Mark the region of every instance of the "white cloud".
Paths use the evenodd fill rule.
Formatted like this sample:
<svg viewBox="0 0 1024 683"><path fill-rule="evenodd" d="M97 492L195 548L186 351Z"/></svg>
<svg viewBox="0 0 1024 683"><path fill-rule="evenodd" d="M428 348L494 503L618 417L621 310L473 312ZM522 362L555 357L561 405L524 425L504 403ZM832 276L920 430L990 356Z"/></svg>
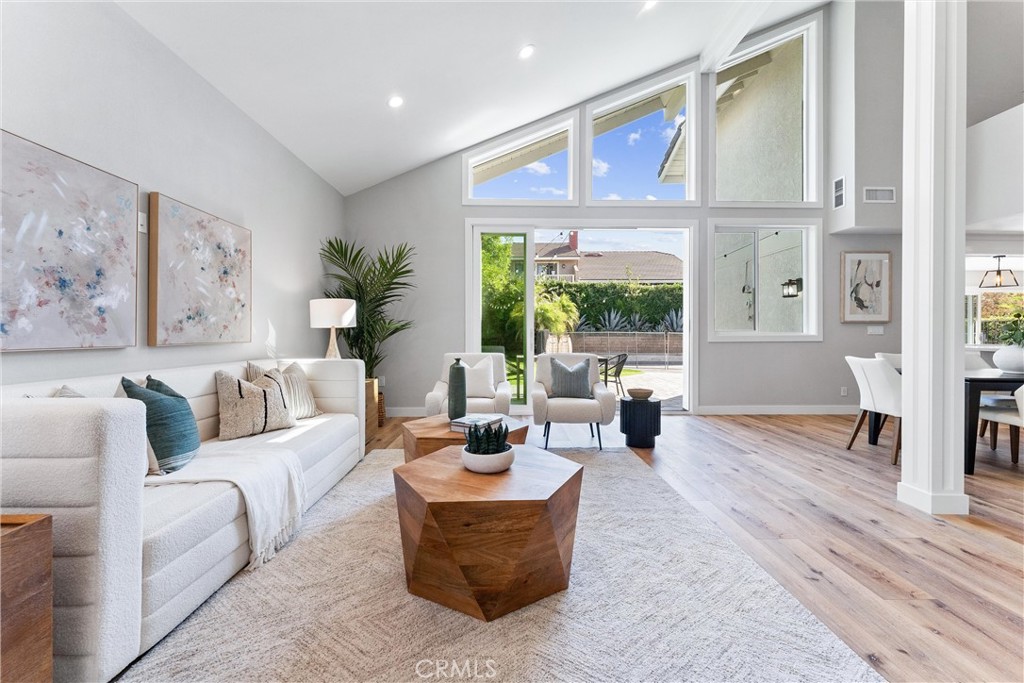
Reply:
<svg viewBox="0 0 1024 683"><path fill-rule="evenodd" d="M607 200L621 200L622 198L621 196L615 193L609 193L609 194L603 197L602 198L602 199Z"/></svg>
<svg viewBox="0 0 1024 683"><path fill-rule="evenodd" d="M651 194L647 194L645 197L646 200L657 200L657 197Z"/></svg>
<svg viewBox="0 0 1024 683"><path fill-rule="evenodd" d="M554 171L545 163L540 161L536 161L525 166L525 169L529 172L536 175L549 175Z"/></svg>
<svg viewBox="0 0 1024 683"><path fill-rule="evenodd" d="M636 142L641 139L641 131L639 128L637 131L629 133L627 139L627 144L630 146L634 146Z"/></svg>
<svg viewBox="0 0 1024 683"><path fill-rule="evenodd" d="M605 177L610 169L610 164L598 158L593 158L593 175L597 177Z"/></svg>
<svg viewBox="0 0 1024 683"><path fill-rule="evenodd" d="M671 141L680 125L685 121L685 116L681 115L677 115L674 119L671 127L665 128L661 131L662 138L667 142L671 142Z"/></svg>
<svg viewBox="0 0 1024 683"><path fill-rule="evenodd" d="M551 187L532 187L529 189L533 192L541 194L549 194L555 196L563 196L567 194L567 191L562 189Z"/></svg>

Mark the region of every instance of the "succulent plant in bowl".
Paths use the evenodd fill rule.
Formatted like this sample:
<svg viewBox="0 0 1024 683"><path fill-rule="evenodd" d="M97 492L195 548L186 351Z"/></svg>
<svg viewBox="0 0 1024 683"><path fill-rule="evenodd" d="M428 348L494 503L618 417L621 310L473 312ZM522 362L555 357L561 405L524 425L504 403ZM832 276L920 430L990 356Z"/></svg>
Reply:
<svg viewBox="0 0 1024 683"><path fill-rule="evenodd" d="M462 458L464 466L471 471L479 473L497 473L507 470L513 462L515 455L511 445L507 443L508 428L503 424L481 428L475 425L467 431L466 436L467 444L462 453Z"/></svg>

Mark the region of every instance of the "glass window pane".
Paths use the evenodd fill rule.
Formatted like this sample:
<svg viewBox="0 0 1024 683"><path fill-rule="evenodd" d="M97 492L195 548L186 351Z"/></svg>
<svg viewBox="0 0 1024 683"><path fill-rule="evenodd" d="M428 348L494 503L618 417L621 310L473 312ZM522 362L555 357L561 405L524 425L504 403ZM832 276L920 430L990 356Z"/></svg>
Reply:
<svg viewBox="0 0 1024 683"><path fill-rule="evenodd" d="M755 330L754 254L755 242L755 232L722 232L715 234L714 294L715 306L715 329L721 331Z"/></svg>
<svg viewBox="0 0 1024 683"><path fill-rule="evenodd" d="M562 200L571 198L569 184L568 161L568 130L563 131L477 164L472 169L472 185L471 196L475 198L496 199Z"/></svg>
<svg viewBox="0 0 1024 683"><path fill-rule="evenodd" d="M525 260L526 234L482 234L481 239L481 326L481 351L505 353L506 360L506 374L513 391L512 404L525 404L527 387L524 374L526 350L525 323L526 284L525 279Z"/></svg>
<svg viewBox="0 0 1024 683"><path fill-rule="evenodd" d="M716 103L716 197L722 201L804 201L804 153L805 145L804 106L804 36L800 35L717 73Z"/></svg>
<svg viewBox="0 0 1024 683"><path fill-rule="evenodd" d="M686 108L686 84L678 84L661 92L624 105L612 111L595 115L593 120L592 165L592 198L602 200L683 200L687 198L686 183L688 175L685 128Z"/></svg>
<svg viewBox="0 0 1024 683"><path fill-rule="evenodd" d="M758 256L758 299L757 328L759 332L772 333L799 333L804 331L804 296L802 292L793 297L783 297L783 282L799 279L801 286L804 278L803 230L786 230L760 229L759 233Z"/></svg>

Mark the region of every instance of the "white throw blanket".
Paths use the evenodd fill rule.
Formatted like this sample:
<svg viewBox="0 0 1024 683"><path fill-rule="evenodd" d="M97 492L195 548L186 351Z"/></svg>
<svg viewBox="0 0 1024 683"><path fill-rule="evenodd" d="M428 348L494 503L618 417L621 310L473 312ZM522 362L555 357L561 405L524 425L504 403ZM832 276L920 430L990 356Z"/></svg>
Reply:
<svg viewBox="0 0 1024 683"><path fill-rule="evenodd" d="M273 558L277 551L289 542L300 527L306 495L306 489L301 464L294 453L284 449L248 449L243 453L199 455L180 470L164 475L151 475L146 477L144 485L153 486L214 481L228 481L239 487L245 502L248 522L250 561L246 569L251 571Z"/></svg>

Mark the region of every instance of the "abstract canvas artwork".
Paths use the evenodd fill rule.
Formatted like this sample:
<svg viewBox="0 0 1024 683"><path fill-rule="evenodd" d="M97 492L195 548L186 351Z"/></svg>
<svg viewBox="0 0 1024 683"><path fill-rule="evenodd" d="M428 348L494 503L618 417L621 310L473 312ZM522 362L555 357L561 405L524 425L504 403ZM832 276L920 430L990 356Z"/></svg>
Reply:
<svg viewBox="0 0 1024 683"><path fill-rule="evenodd" d="M250 231L163 195L150 192L149 301L148 341L150 345L159 346L244 342L251 341L252 268Z"/></svg>
<svg viewBox="0 0 1024 683"><path fill-rule="evenodd" d="M892 295L891 252L842 252L841 257L841 277L842 287L841 322L891 322L890 312Z"/></svg>
<svg viewBox="0 0 1024 683"><path fill-rule="evenodd" d="M0 313L0 350L11 351L130 347L136 344L138 185L2 130L2 174L0 216L2 251L2 309Z"/></svg>

